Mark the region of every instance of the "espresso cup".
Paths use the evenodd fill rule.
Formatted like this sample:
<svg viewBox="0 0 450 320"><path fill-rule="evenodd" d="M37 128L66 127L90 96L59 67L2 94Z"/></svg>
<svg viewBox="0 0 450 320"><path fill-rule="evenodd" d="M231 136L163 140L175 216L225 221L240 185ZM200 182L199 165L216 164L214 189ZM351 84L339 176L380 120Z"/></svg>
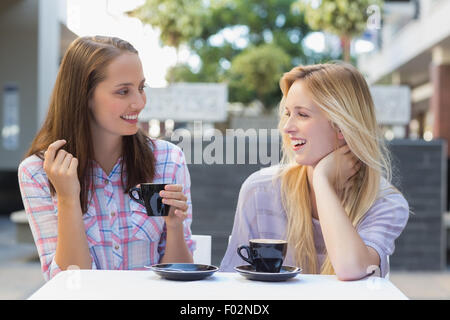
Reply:
<svg viewBox="0 0 450 320"><path fill-rule="evenodd" d="M162 202L162 198L159 194L160 191L164 190L166 184L142 183L141 182L140 187L135 187L131 188L129 192L129 196L135 201L146 207L147 216L168 216L170 207L170 205L165 204ZM138 198L134 197L137 192Z"/></svg>
<svg viewBox="0 0 450 320"><path fill-rule="evenodd" d="M250 246L244 245L238 247L237 252L240 257L254 267L257 272L279 273L286 255L287 247L287 241L275 239L252 239L248 241ZM244 249L247 253L247 258L240 252Z"/></svg>

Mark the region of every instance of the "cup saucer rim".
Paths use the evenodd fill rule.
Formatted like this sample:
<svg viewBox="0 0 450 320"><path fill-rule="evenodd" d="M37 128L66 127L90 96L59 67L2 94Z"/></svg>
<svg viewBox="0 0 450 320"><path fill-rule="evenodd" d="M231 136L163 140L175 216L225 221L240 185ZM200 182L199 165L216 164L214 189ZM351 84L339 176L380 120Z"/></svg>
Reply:
<svg viewBox="0 0 450 320"><path fill-rule="evenodd" d="M284 265L282 265L281 270L284 270L285 272L274 273L268 272L259 272L253 269L254 270L248 270L248 267L253 267L249 264L245 265L235 266L234 269L235 270L239 272L244 273L259 275L284 276L283 275L296 273L300 273L302 272L302 268L294 266ZM293 269L291 270L286 270L286 268ZM245 268L245 269L242 268L246 267Z"/></svg>
<svg viewBox="0 0 450 320"><path fill-rule="evenodd" d="M193 274L197 274L213 272L216 272L220 269L217 266L208 264L192 263L157 263L159 264L147 265L143 267L155 271L169 273L174 273ZM202 266L208 268L205 270L185 270L181 271L175 270L174 269L180 268L184 268L180 265ZM173 269L169 268L171 267L166 267L169 265L173 266Z"/></svg>

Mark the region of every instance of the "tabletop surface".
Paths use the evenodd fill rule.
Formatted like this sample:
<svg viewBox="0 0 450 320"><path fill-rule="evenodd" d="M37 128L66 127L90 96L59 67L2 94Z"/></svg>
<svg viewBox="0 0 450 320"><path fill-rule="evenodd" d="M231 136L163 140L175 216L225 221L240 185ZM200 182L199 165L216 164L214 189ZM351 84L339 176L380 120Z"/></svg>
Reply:
<svg viewBox="0 0 450 320"><path fill-rule="evenodd" d="M257 300L341 299L409 299L387 279L376 277L372 277L356 281L339 281L336 276L300 274L296 277L283 282L265 282L248 280L238 273L217 272L208 278L196 281L176 281L164 279L152 271L94 270L70 270L61 272L35 292L29 299L87 299L100 299L167 300Z"/></svg>

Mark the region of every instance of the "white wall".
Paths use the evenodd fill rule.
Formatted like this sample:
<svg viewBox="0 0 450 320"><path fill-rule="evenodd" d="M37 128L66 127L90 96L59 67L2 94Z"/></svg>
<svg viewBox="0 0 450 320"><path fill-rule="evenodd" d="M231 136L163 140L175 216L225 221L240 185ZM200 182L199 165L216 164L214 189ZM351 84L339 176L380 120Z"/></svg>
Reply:
<svg viewBox="0 0 450 320"><path fill-rule="evenodd" d="M361 55L358 60L358 67L367 77L370 84L375 83L385 76L389 74L432 48L439 43L444 41L448 43L450 40L450 26L448 17L450 13L450 1L446 0L436 0L428 6L424 6L420 19L411 21L399 31L395 35L388 43L384 43L382 50L378 52L370 53L366 55Z"/></svg>
<svg viewBox="0 0 450 320"><path fill-rule="evenodd" d="M20 126L19 142L18 150L4 150L1 134L0 137L0 170L12 170L16 169L36 132L37 128L37 55L38 38L37 36L38 6L38 1L34 0L18 0L9 3L6 7L2 7L0 14L0 129L0 133L3 127L3 92L4 86L11 83L17 85L19 89L20 112L19 128Z"/></svg>
<svg viewBox="0 0 450 320"><path fill-rule="evenodd" d="M0 66L0 170L11 171L16 170L46 116L49 101L59 67L59 62L65 48L61 47L61 23L65 23L65 1L57 0L15 0L0 4ZM19 143L17 149L7 150L3 145L3 138L1 134L4 123L3 119L4 103L3 92L5 85L17 85L19 96ZM76 38L69 30L64 33L67 38Z"/></svg>
<svg viewBox="0 0 450 320"><path fill-rule="evenodd" d="M59 3L63 3L63 1L57 0L40 0L38 14L38 49L37 53L38 57L37 61L38 65L37 70L38 70L37 95L38 103L37 126L41 127L47 114L49 101L55 82L59 68L60 48L60 40Z"/></svg>

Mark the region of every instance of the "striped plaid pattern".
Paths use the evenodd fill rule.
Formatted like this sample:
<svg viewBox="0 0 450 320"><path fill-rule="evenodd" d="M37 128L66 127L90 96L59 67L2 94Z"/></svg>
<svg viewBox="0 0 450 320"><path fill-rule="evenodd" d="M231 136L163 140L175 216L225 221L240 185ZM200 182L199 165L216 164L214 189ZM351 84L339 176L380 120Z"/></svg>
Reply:
<svg viewBox="0 0 450 320"><path fill-rule="evenodd" d="M130 198L124 191L121 184L121 166L122 158L120 158L108 176L94 160L93 163L95 192L86 212L83 216L93 269L134 270L144 269L144 266L158 263L164 254L166 241L166 230L164 221L162 217L148 217L145 207ZM43 168L43 161L36 156L30 156L21 163L18 170L19 184L25 209L41 262L42 270L46 282L61 270L54 260L56 250L57 238L57 196L51 196L47 176ZM156 174L153 183L181 184L189 206L187 218L184 222L184 233L186 242L191 252L195 250L195 244L191 237L192 207L190 191L190 176L182 150L173 144L162 140L155 140L154 154L156 158Z"/></svg>

